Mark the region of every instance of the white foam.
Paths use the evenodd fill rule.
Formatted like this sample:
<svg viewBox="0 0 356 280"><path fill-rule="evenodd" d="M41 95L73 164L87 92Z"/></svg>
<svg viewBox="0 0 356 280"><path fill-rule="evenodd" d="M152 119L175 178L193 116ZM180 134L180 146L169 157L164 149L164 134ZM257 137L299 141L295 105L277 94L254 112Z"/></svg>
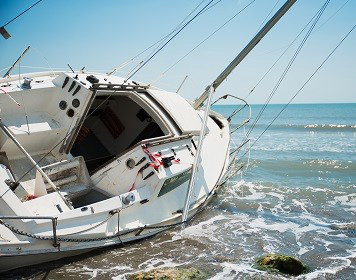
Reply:
<svg viewBox="0 0 356 280"><path fill-rule="evenodd" d="M284 201L285 200L285 196L281 194L279 194L275 192L271 192L266 195L277 197L279 200Z"/></svg>
<svg viewBox="0 0 356 280"><path fill-rule="evenodd" d="M301 247L297 254L300 256L301 256L306 253L314 249L316 247L314 246L303 246L305 247Z"/></svg>
<svg viewBox="0 0 356 280"><path fill-rule="evenodd" d="M213 242L222 243L224 242L220 240L219 240L214 233L219 227L220 226L213 224L216 222L220 221L231 220L225 215L218 215L213 217L206 221L200 222L199 224L190 226L185 228L185 229L175 234L175 238L173 235L172 239L178 240L180 238L191 238L195 239L202 240L202 238L205 238Z"/></svg>
<svg viewBox="0 0 356 280"><path fill-rule="evenodd" d="M303 211L308 212L308 210L304 207L306 206L305 203L302 202L295 199L291 200L294 202L292 203L300 207Z"/></svg>
<svg viewBox="0 0 356 280"><path fill-rule="evenodd" d="M334 198L335 202L340 203L342 205L350 206L355 207L356 207L356 193L352 194L351 194L340 196L335 196Z"/></svg>
<svg viewBox="0 0 356 280"><path fill-rule="evenodd" d="M336 275L336 273L348 267L351 267L351 263L352 263L351 259L354 259L356 256L356 249L352 249L354 250L346 250L349 254L348 256L344 256L344 257L340 256L330 257L327 259L339 261L336 265L334 262L334 264L327 268L323 268L319 270L313 271L304 275L303 274L303 278L308 279L322 279L326 278L327 275Z"/></svg>
<svg viewBox="0 0 356 280"><path fill-rule="evenodd" d="M223 270L212 277L208 279L211 280L232 279L234 279L244 273L244 274L253 275L259 275L259 276L268 274L266 273L268 272L258 270L254 268L249 264L245 263L237 263L237 264L225 262L220 264L223 268ZM288 279L282 277L278 279Z"/></svg>

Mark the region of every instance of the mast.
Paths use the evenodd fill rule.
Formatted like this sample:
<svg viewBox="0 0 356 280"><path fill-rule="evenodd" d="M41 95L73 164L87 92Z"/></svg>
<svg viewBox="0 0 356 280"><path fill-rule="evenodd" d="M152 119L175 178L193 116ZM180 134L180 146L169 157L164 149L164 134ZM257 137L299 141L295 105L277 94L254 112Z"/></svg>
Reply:
<svg viewBox="0 0 356 280"><path fill-rule="evenodd" d="M200 163L200 156L206 129L207 125L208 116L209 116L212 97L216 89L222 82L259 42L289 9L297 0L287 0L286 2L276 13L264 26L248 44L238 55L227 67L215 80L212 84L207 87L202 95L195 101L193 105L194 109L198 109L202 105L206 99L208 99L200 132L198 146L193 165L192 170L192 174L190 179L183 210L182 217L182 229L184 228L184 224L187 220L190 207L190 202L193 188L194 188L199 165Z"/></svg>
<svg viewBox="0 0 356 280"><path fill-rule="evenodd" d="M236 57L226 68L215 80L212 84L215 90L219 87L219 86L235 68L250 52L259 42L270 30L281 18L291 7L297 0L287 0L286 2L276 13L264 26L246 46ZM193 108L198 109L205 102L209 94L208 87L201 96L194 101Z"/></svg>
<svg viewBox="0 0 356 280"><path fill-rule="evenodd" d="M30 48L30 46L28 46L23 52L20 56L10 68L5 74L3 77L3 78L8 77L9 77L11 72L15 67L19 61L20 61Z"/></svg>

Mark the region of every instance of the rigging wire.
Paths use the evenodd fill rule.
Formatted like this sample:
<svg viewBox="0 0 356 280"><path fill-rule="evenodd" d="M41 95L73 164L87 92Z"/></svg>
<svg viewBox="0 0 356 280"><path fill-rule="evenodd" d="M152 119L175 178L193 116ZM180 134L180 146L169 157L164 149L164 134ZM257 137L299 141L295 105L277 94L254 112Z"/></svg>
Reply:
<svg viewBox="0 0 356 280"><path fill-rule="evenodd" d="M286 48L273 64L258 81L253 87L250 91L245 97L244 99L247 99L254 91L265 78L274 67L289 49L296 42L299 37L309 25L313 19L317 16L321 9L320 8L315 14L300 32ZM313 34L319 30L321 28L335 16L350 0L346 0L344 4L337 10L328 18L317 28L315 28L313 32L310 34ZM244 104L239 105L243 108L239 109L241 110L244 108Z"/></svg>
<svg viewBox="0 0 356 280"><path fill-rule="evenodd" d="M176 34L175 34L158 50L138 69L129 77L125 80L123 84L125 84L127 81L129 79L135 74L150 60L162 49L176 36L190 23L208 7L214 0L210 0L210 2L206 5L191 19L180 28ZM39 159L36 163L36 165L34 165L27 171L18 179L15 181L18 183L37 165L47 156L57 147L63 142L67 139L67 137L79 126L77 125L65 135L63 139L56 144L52 149ZM85 117L84 121L90 117L93 113L107 101L116 91L114 91L106 98L89 114Z"/></svg>
<svg viewBox="0 0 356 280"><path fill-rule="evenodd" d="M351 0L346 0L340 7L322 23L321 22L320 26L316 27L312 33L310 34L313 34L317 32L319 30L334 17L335 17L338 12ZM266 52L255 55L255 57L260 56L266 55L271 53L276 52L285 48L287 46L283 46L283 47L276 49L271 50Z"/></svg>
<svg viewBox="0 0 356 280"><path fill-rule="evenodd" d="M163 37L155 43L134 57L134 58L123 64L122 63L123 67L129 64L135 58L139 56L145 52L153 47L153 46L158 45L153 51L149 53L143 61L141 61L133 67L133 69L126 75L128 76L136 69L147 59L166 41L166 39L179 29L183 24L201 5L206 0L202 0L183 20L168 34Z"/></svg>
<svg viewBox="0 0 356 280"><path fill-rule="evenodd" d="M161 45L162 42L164 41L178 29L184 22L205 0L203 0L197 5L195 9L191 12L179 23L175 29L168 34L163 37L142 51L127 61L119 65L111 71L107 73L109 76L116 72L116 71L125 67L135 60L138 57L153 47L158 44ZM206 12L222 1L223 0L218 0L218 1L204 10L200 15ZM138 67L141 63L141 61L139 64L134 67L134 69Z"/></svg>
<svg viewBox="0 0 356 280"><path fill-rule="evenodd" d="M237 163L241 161L241 160L247 153L256 143L263 135L288 106L295 98L304 88L315 75L322 67L326 62L334 53L345 40L352 32L355 29L356 25L354 25L342 39L334 48L322 62L314 71L304 83L292 97L288 102L282 109L274 118L271 122L256 139L251 145L249 149L241 156L237 162Z"/></svg>
<svg viewBox="0 0 356 280"><path fill-rule="evenodd" d="M18 15L2 26L3 27L7 26L9 24L18 18L31 9L42 1L44 0L40 0L38 1L34 4Z"/></svg>
<svg viewBox="0 0 356 280"><path fill-rule="evenodd" d="M259 32L261 28L269 17L273 11L274 9L280 1L281 0L277 0L276 2L268 14L262 22L258 28L255 34L255 35Z"/></svg>
<svg viewBox="0 0 356 280"><path fill-rule="evenodd" d="M123 83L124 84L134 75L146 64L161 50L175 37L190 23L197 17L203 13L205 11L209 9L209 5L215 0L211 0L208 4L203 7L197 14L180 28L166 43L162 46L148 59L143 63L142 62L141 66L126 78ZM88 117L92 114L106 102L116 91L113 91L110 95L99 104L87 117ZM220 2L222 0L218 1ZM211 5L210 8L212 7Z"/></svg>
<svg viewBox="0 0 356 280"><path fill-rule="evenodd" d="M328 18L322 23L321 24L321 25L317 27L313 33L314 33L320 29L328 22L343 8L350 0L348 0L337 10Z"/></svg>
<svg viewBox="0 0 356 280"><path fill-rule="evenodd" d="M137 69L125 79L124 83L125 83L130 79L140 70L155 56L171 41L188 25L206 9L214 0L210 0L208 4L207 4L191 19L180 28L169 40L165 43L153 54Z"/></svg>
<svg viewBox="0 0 356 280"><path fill-rule="evenodd" d="M330 1L331 0L326 0L326 1L322 6L319 13L318 14L301 43L298 47L296 51L289 62L275 86L271 92L263 106L259 112L251 127L249 129L247 135L249 136L253 130L263 113L282 82L290 69L301 50L306 42L315 26L325 10ZM244 141L247 139L245 137Z"/></svg>
<svg viewBox="0 0 356 280"><path fill-rule="evenodd" d="M321 10L320 8L309 21L304 27L293 40L282 53L275 61L272 65L258 81L255 85L246 96L244 99L247 99L251 94L259 85L274 67L285 54L296 41L299 37L309 25L312 21L317 15L320 11Z"/></svg>
<svg viewBox="0 0 356 280"><path fill-rule="evenodd" d="M158 81L159 80L169 71L190 54L214 35L229 23L235 18L242 12L249 7L252 3L256 1L257 0L253 0L243 8L236 13L229 19L217 29L208 36L182 57L168 68L157 77L156 79L149 83L150 85Z"/></svg>

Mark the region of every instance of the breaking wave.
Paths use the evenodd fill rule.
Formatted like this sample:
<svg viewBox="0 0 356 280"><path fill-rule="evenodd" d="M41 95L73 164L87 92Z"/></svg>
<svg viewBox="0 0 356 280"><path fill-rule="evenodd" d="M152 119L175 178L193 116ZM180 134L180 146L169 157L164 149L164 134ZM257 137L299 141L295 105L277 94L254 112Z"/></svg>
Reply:
<svg viewBox="0 0 356 280"><path fill-rule="evenodd" d="M356 125L342 124L276 124L269 127L269 130L288 130L307 131L325 131L352 132L356 132ZM258 124L254 127L257 129L259 128L263 129L268 126L266 125L268 124ZM237 127L240 125L239 124L232 124L232 129Z"/></svg>

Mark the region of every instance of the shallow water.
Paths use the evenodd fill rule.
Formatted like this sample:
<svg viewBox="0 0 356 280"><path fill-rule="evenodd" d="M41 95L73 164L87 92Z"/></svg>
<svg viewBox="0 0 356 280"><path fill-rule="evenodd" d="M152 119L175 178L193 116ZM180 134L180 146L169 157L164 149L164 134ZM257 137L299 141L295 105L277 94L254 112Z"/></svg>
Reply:
<svg viewBox="0 0 356 280"><path fill-rule="evenodd" d="M6 278L65 279L124 279L131 273L157 267L194 266L203 270L213 279L291 279L280 275L257 270L254 266L255 257L271 252L297 256L310 268L310 272L296 279L356 279L356 230L333 230L331 225L356 223L356 104L329 104L327 105L291 105L287 110L256 144L251 153L250 167L242 176L238 174L227 183L204 211L183 232L176 228L140 242L123 247L97 251L86 255L11 273ZM250 138L255 139L279 111L283 105L271 105L262 117ZM227 116L234 110L234 106L216 106L215 110ZM233 138L237 145L243 137L242 128ZM257 115L261 107L257 105L253 107L253 115ZM232 125L237 125L239 120L235 119Z"/></svg>

